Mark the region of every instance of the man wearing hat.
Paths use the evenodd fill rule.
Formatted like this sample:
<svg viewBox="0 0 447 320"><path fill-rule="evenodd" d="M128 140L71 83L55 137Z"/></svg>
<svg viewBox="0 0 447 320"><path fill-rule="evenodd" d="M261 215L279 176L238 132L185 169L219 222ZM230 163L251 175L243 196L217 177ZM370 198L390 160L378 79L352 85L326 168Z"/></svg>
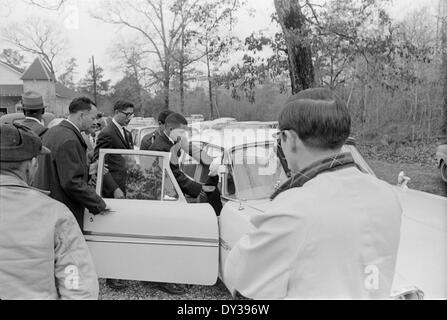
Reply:
<svg viewBox="0 0 447 320"><path fill-rule="evenodd" d="M47 130L42 119L45 112L45 108L42 97L39 93L32 91L27 91L22 95L22 99L23 111L26 119L22 121L21 124L27 127L37 134L41 138Z"/></svg>
<svg viewBox="0 0 447 320"><path fill-rule="evenodd" d="M28 128L19 124L6 124L0 126L0 207L0 299L18 299L22 300L47 299L97 299L99 290L97 275L86 243L74 216L64 204L52 199L41 191L30 187L38 167L37 155L49 154L50 150L42 146L41 139Z"/></svg>

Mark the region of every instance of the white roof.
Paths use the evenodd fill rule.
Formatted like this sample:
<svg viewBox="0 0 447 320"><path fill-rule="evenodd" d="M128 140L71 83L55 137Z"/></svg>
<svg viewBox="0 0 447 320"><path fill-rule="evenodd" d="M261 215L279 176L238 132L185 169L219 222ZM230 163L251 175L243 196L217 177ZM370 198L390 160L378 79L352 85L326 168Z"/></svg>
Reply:
<svg viewBox="0 0 447 320"><path fill-rule="evenodd" d="M224 148L229 149L247 144L258 142L273 142L276 140L273 136L274 133L279 132L275 129L255 128L228 128L221 130L204 130L197 134L192 137L190 141L201 141L210 143Z"/></svg>

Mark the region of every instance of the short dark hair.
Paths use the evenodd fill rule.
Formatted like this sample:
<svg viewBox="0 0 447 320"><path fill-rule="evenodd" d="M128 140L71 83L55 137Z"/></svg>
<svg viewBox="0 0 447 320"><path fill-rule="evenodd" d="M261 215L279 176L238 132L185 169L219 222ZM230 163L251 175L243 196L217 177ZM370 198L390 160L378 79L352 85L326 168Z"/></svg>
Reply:
<svg viewBox="0 0 447 320"><path fill-rule="evenodd" d="M171 113L166 119L165 123L166 125L171 124L179 126L180 125L187 125L188 123L184 116L178 113Z"/></svg>
<svg viewBox="0 0 447 320"><path fill-rule="evenodd" d="M279 119L279 130L291 130L295 131L304 144L309 147L319 149L334 149L341 148L349 137L351 130L351 118L345 103L340 100L331 90L323 88L313 88L302 91L288 99L285 107L281 113Z"/></svg>
<svg viewBox="0 0 447 320"><path fill-rule="evenodd" d="M134 104L131 103L126 101L120 100L119 100L115 103L114 107L114 111L123 111L129 108L131 108L135 109L135 108Z"/></svg>
<svg viewBox="0 0 447 320"><path fill-rule="evenodd" d="M159 123L164 125L166 122L167 117L175 112L171 111L172 110L165 110L161 112L160 112L158 116L158 121Z"/></svg>
<svg viewBox="0 0 447 320"><path fill-rule="evenodd" d="M84 111L86 110L90 111L92 109L90 105L94 105L96 108L96 105L90 98L86 97L78 97L80 98L76 98L70 103L69 108L69 113L72 114L76 113L80 111Z"/></svg>

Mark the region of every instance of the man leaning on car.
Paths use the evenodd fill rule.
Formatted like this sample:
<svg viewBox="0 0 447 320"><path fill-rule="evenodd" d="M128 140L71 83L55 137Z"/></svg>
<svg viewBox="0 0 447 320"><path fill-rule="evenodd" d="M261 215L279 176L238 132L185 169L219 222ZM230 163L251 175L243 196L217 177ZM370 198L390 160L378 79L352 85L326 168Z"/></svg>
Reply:
<svg viewBox="0 0 447 320"><path fill-rule="evenodd" d="M38 167L37 156L41 154L49 154L50 150L44 147L39 137L25 126L5 124L0 126L1 145L0 176L0 299L18 299L22 300L41 299L98 299L99 288L97 276L89 250L76 220L70 210L63 204L51 198L39 190L30 187Z"/></svg>
<svg viewBox="0 0 447 320"><path fill-rule="evenodd" d="M330 90L317 88L303 91L289 99L279 119L281 145L290 168L294 174L273 196L268 211L251 219L255 229L239 241L229 254L224 269L224 279L233 294L239 293L248 298L261 299L386 299L390 297L395 270L400 234L402 209L397 196L390 185L370 175L362 173L356 165L351 154L342 152L342 148L350 134L351 119L346 106Z"/></svg>

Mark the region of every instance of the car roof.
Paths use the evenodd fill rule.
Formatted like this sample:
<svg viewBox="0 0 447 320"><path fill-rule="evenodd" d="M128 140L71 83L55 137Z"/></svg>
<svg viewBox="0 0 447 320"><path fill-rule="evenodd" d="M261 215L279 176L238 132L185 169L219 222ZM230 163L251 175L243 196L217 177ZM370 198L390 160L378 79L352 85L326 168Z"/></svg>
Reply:
<svg viewBox="0 0 447 320"><path fill-rule="evenodd" d="M226 149L231 149L243 146L249 144L269 142L274 142L275 140L273 134L278 132L278 129L253 128L227 128L222 130L215 130L211 129L207 130L203 130L198 134L194 135L191 139L191 141L205 142Z"/></svg>

